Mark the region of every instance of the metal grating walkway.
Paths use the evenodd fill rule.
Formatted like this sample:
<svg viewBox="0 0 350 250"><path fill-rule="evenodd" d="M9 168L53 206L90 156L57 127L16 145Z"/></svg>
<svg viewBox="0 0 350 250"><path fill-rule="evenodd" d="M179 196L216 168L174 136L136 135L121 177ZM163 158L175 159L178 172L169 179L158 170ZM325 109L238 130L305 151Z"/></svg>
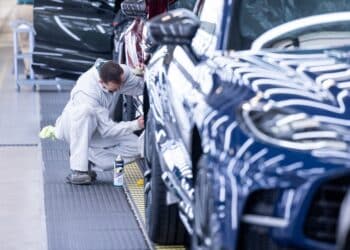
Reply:
<svg viewBox="0 0 350 250"><path fill-rule="evenodd" d="M141 172L139 167L135 164L131 164L126 168L125 169L125 178L127 190L129 192L132 199L131 200L136 208L136 216L140 219L144 225L145 221L145 213L143 182L143 177L142 172ZM157 245L156 248L158 250L185 250L185 246L165 246Z"/></svg>
<svg viewBox="0 0 350 250"><path fill-rule="evenodd" d="M89 186L76 186L65 184L64 179L69 172L68 151L68 147L63 142L46 140L41 142L42 151L44 166L44 189L46 217L47 237L49 250L108 250L127 249L131 250L144 249L148 249L146 243L123 189L112 186L112 173L99 173L97 182L93 185ZM40 92L41 122L41 127L45 126L49 124L54 124L55 120L63 108L69 96L69 92L58 92Z"/></svg>

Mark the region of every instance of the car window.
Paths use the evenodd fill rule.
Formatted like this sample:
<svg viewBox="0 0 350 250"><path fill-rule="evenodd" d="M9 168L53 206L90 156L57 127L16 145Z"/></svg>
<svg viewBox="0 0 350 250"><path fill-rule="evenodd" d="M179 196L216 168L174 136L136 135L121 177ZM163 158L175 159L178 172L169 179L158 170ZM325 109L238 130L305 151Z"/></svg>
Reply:
<svg viewBox="0 0 350 250"><path fill-rule="evenodd" d="M199 8L198 14L200 21L200 27L197 32L194 38L193 37L192 45L196 53L199 55L209 54L215 50L217 43L217 39L216 35L218 27L218 23L220 11L222 5L221 1L206 0L201 3L202 4Z"/></svg>
<svg viewBox="0 0 350 250"><path fill-rule="evenodd" d="M350 10L350 0L309 0L305 1L299 0L240 0L240 6L237 8L238 12L238 19L233 19L230 31L230 40L240 39L239 47L237 42L230 42L235 45L229 49L245 49L249 48L254 40L263 33L277 26L290 21L308 16L340 11L346 11Z"/></svg>
<svg viewBox="0 0 350 250"><path fill-rule="evenodd" d="M287 50L288 49L322 49L331 47L335 47L350 46L350 21L339 21L335 23L322 24L322 25L319 24L312 27L305 26L305 22L301 28L294 26L294 30L288 32L284 31L284 34L274 38L269 37L270 40L262 48L274 48Z"/></svg>

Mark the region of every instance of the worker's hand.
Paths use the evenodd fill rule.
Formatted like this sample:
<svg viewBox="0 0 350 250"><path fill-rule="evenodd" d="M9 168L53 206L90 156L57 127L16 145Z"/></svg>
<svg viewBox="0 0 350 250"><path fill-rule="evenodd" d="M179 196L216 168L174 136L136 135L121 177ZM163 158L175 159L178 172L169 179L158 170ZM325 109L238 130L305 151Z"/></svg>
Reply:
<svg viewBox="0 0 350 250"><path fill-rule="evenodd" d="M144 116L141 116L137 119L139 127L142 129L144 128Z"/></svg>

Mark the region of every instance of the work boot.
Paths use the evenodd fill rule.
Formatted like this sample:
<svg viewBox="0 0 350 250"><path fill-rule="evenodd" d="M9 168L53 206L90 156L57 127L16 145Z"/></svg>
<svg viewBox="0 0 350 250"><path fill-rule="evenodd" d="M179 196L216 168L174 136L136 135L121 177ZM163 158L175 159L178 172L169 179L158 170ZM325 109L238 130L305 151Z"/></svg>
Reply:
<svg viewBox="0 0 350 250"><path fill-rule="evenodd" d="M94 165L90 160L88 163L88 173L90 176L92 181L95 181L97 177L97 173L93 170L92 171L92 166Z"/></svg>
<svg viewBox="0 0 350 250"><path fill-rule="evenodd" d="M66 182L70 184L81 185L87 185L91 184L92 180L92 178L89 174L88 172L73 170L72 171L66 178Z"/></svg>
<svg viewBox="0 0 350 250"><path fill-rule="evenodd" d="M90 175L91 179L93 182L96 181L97 177L97 175L96 171L92 170L89 170L88 174Z"/></svg>

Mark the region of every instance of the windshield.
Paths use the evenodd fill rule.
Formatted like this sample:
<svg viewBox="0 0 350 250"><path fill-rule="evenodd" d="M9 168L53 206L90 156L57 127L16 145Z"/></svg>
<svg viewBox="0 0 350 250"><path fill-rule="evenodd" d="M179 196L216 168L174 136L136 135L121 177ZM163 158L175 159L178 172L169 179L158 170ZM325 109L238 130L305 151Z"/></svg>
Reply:
<svg viewBox="0 0 350 250"><path fill-rule="evenodd" d="M336 23L324 24L320 24L314 27L309 27L295 28L295 30L288 32L284 32L284 34L278 37L273 39L269 35L269 41L264 46L264 48L269 48L292 49L298 48L303 49L319 49L333 47L340 47L350 45L350 22L348 21L342 22L340 21Z"/></svg>
<svg viewBox="0 0 350 250"><path fill-rule="evenodd" d="M245 49L249 48L254 40L263 33L279 25L293 20L313 15L323 14L332 12L345 11L350 11L350 0L257 0L241 0L239 10L239 17L238 23L234 24L235 28L240 34L240 38L239 49ZM231 36L236 35L231 32ZM238 49L237 47L233 49Z"/></svg>

